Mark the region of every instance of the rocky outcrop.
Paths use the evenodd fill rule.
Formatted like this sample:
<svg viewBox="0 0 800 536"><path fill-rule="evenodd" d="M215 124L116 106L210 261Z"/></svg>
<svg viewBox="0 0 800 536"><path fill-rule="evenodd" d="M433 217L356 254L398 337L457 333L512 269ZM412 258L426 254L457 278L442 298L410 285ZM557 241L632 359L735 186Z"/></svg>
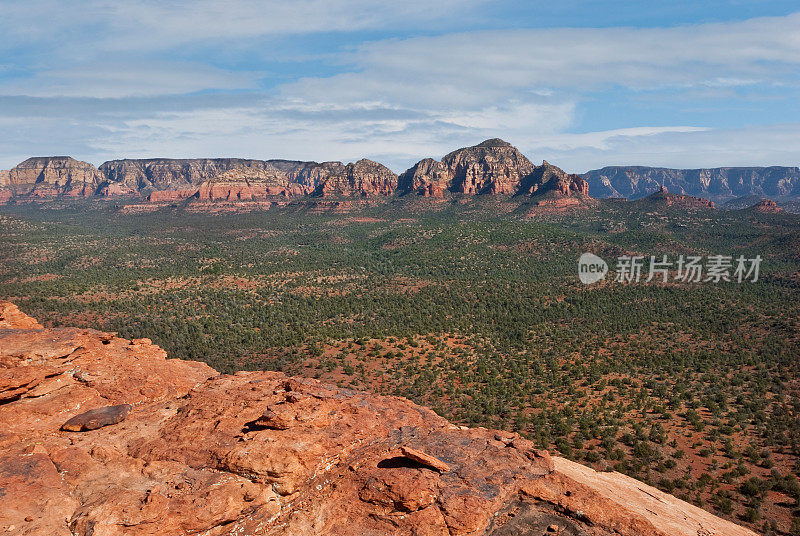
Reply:
<svg viewBox="0 0 800 536"><path fill-rule="evenodd" d="M772 200L768 199L764 199L759 202L750 208L756 212L770 214L782 213L784 210L778 206L776 202Z"/></svg>
<svg viewBox="0 0 800 536"><path fill-rule="evenodd" d="M661 186L658 191L639 201L660 206L689 208L696 209L715 209L715 203L707 199L685 195L681 195L670 193L666 187Z"/></svg>
<svg viewBox="0 0 800 536"><path fill-rule="evenodd" d="M0 304L4 322L0 335L0 532L13 535L94 536L202 534L212 535L275 535L537 536L547 533L586 536L755 536L750 531L618 473L600 473L541 451L517 434L456 426L405 399L358 392L273 372L244 372L222 376L205 364L170 359L148 339L128 340L95 330L70 328L43 329L9 304Z"/></svg>
<svg viewBox="0 0 800 536"><path fill-rule="evenodd" d="M567 197L574 195L585 196L589 195L588 183L578 175L568 174L559 168L550 164L545 160L541 166L537 166L533 172L527 176L520 186L520 193L531 195L538 193L553 192L561 195Z"/></svg>
<svg viewBox="0 0 800 536"><path fill-rule="evenodd" d="M96 194L100 186L104 181L104 177L93 165L86 162L79 161L67 156L58 156L54 157L36 157L28 159L9 170L7 181L8 187L15 195L42 198L47 198L59 196L82 197L88 197Z"/></svg>
<svg viewBox="0 0 800 536"><path fill-rule="evenodd" d="M512 145L500 139L489 139L475 146L455 151L447 155L442 159L442 163L452 171L452 180L449 188L455 192L469 194L487 193L496 194L503 193L508 194L515 193L522 179L534 171L534 165Z"/></svg>
<svg viewBox="0 0 800 536"><path fill-rule="evenodd" d="M397 176L384 165L367 159L362 159L354 163L350 163L340 171L324 179L314 191L314 195L326 197L379 196L388 196L394 192L397 182Z"/></svg>
<svg viewBox="0 0 800 536"><path fill-rule="evenodd" d="M461 149L448 154L440 162L429 158L421 161L401 175L398 180L398 193L413 194L429 197L443 197L445 191L460 194L486 194L539 195L550 191L565 196L588 196L588 185L580 176L568 174L545 161L541 166L535 166L517 149L507 142L499 139L489 139L475 146Z"/></svg>
<svg viewBox="0 0 800 536"><path fill-rule="evenodd" d="M133 188L117 183L112 183L106 180L100 186L97 192L99 196L110 198L110 197L131 196L138 196L139 192Z"/></svg>
<svg viewBox="0 0 800 536"><path fill-rule="evenodd" d="M43 326L34 319L22 312L15 304L8 302L0 301L0 330L5 329L43 329Z"/></svg>
<svg viewBox="0 0 800 536"><path fill-rule="evenodd" d="M435 197L439 198L443 197L445 191L449 189L452 181L452 172L443 162L437 161L431 158L426 158L417 163L411 168L399 176L398 181L398 192L405 194L410 193L426 197Z"/></svg>
<svg viewBox="0 0 800 536"><path fill-rule="evenodd" d="M491 139L471 147L459 149L448 154L439 162L431 159L425 159L401 175L397 187L401 192L437 196L446 191L464 194L515 194L522 180L534 171L535 166L511 144L499 139Z"/></svg>
<svg viewBox="0 0 800 536"><path fill-rule="evenodd" d="M707 198L718 202L738 197L753 195L777 198L800 196L800 167L731 167L700 169L677 169L636 166L611 166L585 173L583 177L589 184L589 194L595 197L625 197L629 199L641 198L657 191L663 185L673 192L685 195Z"/></svg>

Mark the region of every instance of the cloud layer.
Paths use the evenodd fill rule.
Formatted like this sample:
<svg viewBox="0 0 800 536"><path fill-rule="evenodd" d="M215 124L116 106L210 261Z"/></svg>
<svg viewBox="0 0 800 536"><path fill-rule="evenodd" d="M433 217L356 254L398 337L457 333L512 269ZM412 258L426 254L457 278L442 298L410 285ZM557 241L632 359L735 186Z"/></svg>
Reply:
<svg viewBox="0 0 800 536"><path fill-rule="evenodd" d="M69 154L98 163L107 158L167 156L239 156L259 158L351 159L369 155L400 171L423 156L440 156L451 149L497 136L510 140L535 159L545 158L575 172L611 164L652 164L676 167L800 163L797 141L800 137L800 12L779 17L661 28L554 28L437 32L458 12L467 20L483 3L469 0L391 4L357 0L304 2L200 2L191 4L154 2L88 2L80 13L57 2L37 2L37 7L61 16L64 22L48 33L30 5L13 1L0 23L0 31L13 38L0 42L0 126L7 135L0 139L0 169L33 154ZM422 28L420 37L398 29L408 27Z"/></svg>

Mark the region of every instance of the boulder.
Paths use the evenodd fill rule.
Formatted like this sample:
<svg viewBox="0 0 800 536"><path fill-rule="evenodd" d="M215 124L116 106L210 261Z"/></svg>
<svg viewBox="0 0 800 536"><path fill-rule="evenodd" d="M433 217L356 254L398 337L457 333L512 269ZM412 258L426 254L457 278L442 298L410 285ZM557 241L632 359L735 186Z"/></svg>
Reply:
<svg viewBox="0 0 800 536"><path fill-rule="evenodd" d="M116 424L125 419L133 407L129 404L121 404L119 405L109 406L93 409L75 416L71 418L60 427L62 431L79 432L95 430L103 427Z"/></svg>

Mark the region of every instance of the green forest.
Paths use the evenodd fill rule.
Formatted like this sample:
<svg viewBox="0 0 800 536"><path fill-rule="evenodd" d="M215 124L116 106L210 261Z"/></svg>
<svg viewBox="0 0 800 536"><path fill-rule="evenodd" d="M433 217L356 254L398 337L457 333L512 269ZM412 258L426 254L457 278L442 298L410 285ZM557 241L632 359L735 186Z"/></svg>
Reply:
<svg viewBox="0 0 800 536"><path fill-rule="evenodd" d="M478 202L424 206L400 202L361 208L349 214L317 214L298 206L235 214L201 214L176 205L141 214L124 214L117 205L75 202L54 208L13 204L0 208L0 294L48 326L82 326L117 332L125 338L150 338L175 358L201 360L227 374L242 369L270 369L325 379L343 386L408 397L459 424L513 430L562 455L600 469L624 472L709 510L768 534L800 534L800 336L800 216L749 211L692 210L647 204L603 202L575 213L528 215L512 211L500 213ZM649 256L724 255L763 258L758 282L615 282L612 275L589 287L578 280L577 259L589 251L613 264L623 254Z"/></svg>

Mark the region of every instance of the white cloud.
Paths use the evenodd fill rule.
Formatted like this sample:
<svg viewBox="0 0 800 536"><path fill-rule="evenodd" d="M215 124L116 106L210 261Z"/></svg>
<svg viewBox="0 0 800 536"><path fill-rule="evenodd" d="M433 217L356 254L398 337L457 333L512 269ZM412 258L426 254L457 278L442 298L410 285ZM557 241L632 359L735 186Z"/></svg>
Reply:
<svg viewBox="0 0 800 536"><path fill-rule="evenodd" d="M629 94L644 89L657 91L663 108L682 94L708 95L745 87L756 95L769 89L796 90L800 81L800 15L670 28L557 29L485 31L373 42L330 56L344 72L332 76L306 78L265 91L258 86L262 73L175 59L147 55L168 46L224 46L228 39L263 47L257 36L373 28L443 10L477 4L467 0L432 6L416 0L410 4L378 4L364 0L281 2L203 2L191 8L145 2L88 2L88 12L72 16L49 36L36 22L23 42L43 43L62 38L71 19L83 22L74 44L55 51L52 58L32 63L26 79L8 68L0 77L0 94L47 98L0 97L0 116L14 123L5 130L14 134L0 144L0 167L8 167L27 145L40 154L73 152L77 157L94 161L116 157L232 155L258 158L351 159L369 155L400 171L421 157L438 155L498 135L528 151L534 160L548 159L573 171L615 163L663 164L672 166L711 165L747 161L764 164L797 160L795 126L781 127L789 135L776 136L766 127L730 129L685 125L686 121L648 121L652 126L573 134L583 101L619 87ZM24 20L31 10L12 5L11 19ZM97 19L97 36L93 39L85 21ZM112 62L97 51L117 51L121 55ZM55 2L48 5L56 14L68 8ZM253 10L270 11L266 18Z"/></svg>
<svg viewBox="0 0 800 536"><path fill-rule="evenodd" d="M546 147L551 150L564 151L583 149L609 150L621 139L631 139L646 136L655 136L668 133L680 133L703 132L712 130L706 127L678 126L668 126L664 127L636 127L576 134L562 133L543 136L539 135L529 138L528 144L537 147Z"/></svg>
<svg viewBox="0 0 800 536"><path fill-rule="evenodd" d="M800 79L800 12L789 16L755 19L739 22L660 28L551 29L487 31L366 43L349 57L356 71L328 78L303 80L286 88L287 92L297 92L317 101L334 100L372 100L378 97L394 102L437 105L460 104L473 106L492 98L558 89L582 92L604 86L618 86L641 89L702 85L727 87L761 82L798 84Z"/></svg>
<svg viewBox="0 0 800 536"><path fill-rule="evenodd" d="M251 72L233 72L205 65L193 63L132 61L124 63L104 63L82 64L41 71L29 77L15 79L0 86L0 95L22 95L36 97L66 96L77 97L115 98L137 96L183 94L206 90L234 90L253 89L257 87L257 79L263 74Z"/></svg>
<svg viewBox="0 0 800 536"><path fill-rule="evenodd" d="M799 165L796 140L800 139L800 123L722 129L690 126L641 127L573 134L565 133L563 125L544 134L533 124L530 128L504 129L470 128L397 110L374 108L354 117L351 110L306 109L298 110L288 106L275 106L267 99L244 107L203 105L187 110L145 112L146 103L130 113L118 112L119 102L107 115L92 115L83 121L70 120L71 115L50 117L46 110L12 118L0 116L0 130L16 133L0 140L0 169L5 169L32 155L69 154L98 164L112 158L236 156L254 158L282 158L353 161L364 156L379 160L400 173L422 157L439 157L455 148L472 144L492 136L501 136L517 146L535 163L545 159L571 172L580 172L609 165L652 165L670 167L708 167L728 165ZM157 100L149 105L159 109ZM553 112L557 118L564 110Z"/></svg>
<svg viewBox="0 0 800 536"><path fill-rule="evenodd" d="M0 31L9 39L7 47L58 42L59 48L50 51L58 56L61 48L69 51L80 49L86 54L116 52L141 52L166 49L191 43L205 45L216 42L251 40L255 38L330 32L349 32L373 29L395 28L400 25L424 26L456 12L465 13L486 0L456 0L387 2L370 0L199 0L188 2L157 0L84 0L78 4L56 0L7 0L3 4ZM58 24L43 24L43 20L58 21Z"/></svg>
<svg viewBox="0 0 800 536"><path fill-rule="evenodd" d="M767 166L774 165L795 166L800 165L800 160L796 140L800 139L800 123L781 124L732 128L702 128L667 127L659 129L629 129L581 134L562 134L551 139L539 139L522 146L529 156L538 154L572 172L579 173L610 165L639 165L678 168L700 168L734 166Z"/></svg>

